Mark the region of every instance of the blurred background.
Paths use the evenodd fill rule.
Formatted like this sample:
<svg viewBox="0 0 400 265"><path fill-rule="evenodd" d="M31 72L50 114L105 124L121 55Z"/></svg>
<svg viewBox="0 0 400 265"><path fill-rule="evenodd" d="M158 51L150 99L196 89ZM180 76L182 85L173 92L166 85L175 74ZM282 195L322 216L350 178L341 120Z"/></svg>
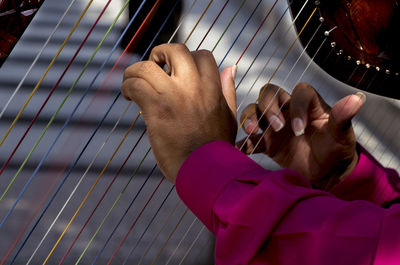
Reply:
<svg viewBox="0 0 400 265"><path fill-rule="evenodd" d="M213 264L214 238L180 201L172 185L162 179L151 152L146 156L150 146L144 133L145 127L136 105L130 104L119 95L123 72L127 65L140 60L160 27L150 28L133 49L118 62L119 57L133 34L125 36L121 44L116 44L133 13L125 9L95 54L96 48L126 2L119 0L111 1L105 12L45 106L13 157L9 158L19 141L106 4L107 0L86 1L82 0L68 1L46 0L14 49L0 70L0 105L3 112L0 121L1 138L3 137L51 62L86 6L91 5L43 80L31 100L0 148L0 160L4 168L1 174L0 191L3 195L0 201L0 264L9 264L16 255L15 264L42 264L67 226L67 231L49 259L47 264L58 264L64 256L66 263L107 264L113 256L113 264ZM303 81L311 83L330 104L356 90L334 79L312 62L300 43L296 42L287 59L279 64L297 35L286 1L278 2L240 61L236 78L238 101L242 108L256 100L260 88L269 81L281 86L290 92L296 83ZM275 1L247 1L231 0L199 48L212 50L220 69L235 64ZM354 121L357 138L383 165L399 170L400 146L398 139L400 126L400 101L368 94L366 104ZM167 42L175 29L182 22L173 41L182 42L190 35L186 45L192 50L196 49L226 1L184 0L177 7L158 43ZM269 169L279 169L274 162L262 155L253 155L253 159ZM67 13L32 69L28 70L68 7ZM165 0L161 15L156 16L162 23L176 2ZM133 27L133 33L152 7L151 0L143 9ZM75 243L75 238L109 186L109 190ZM94 184L95 186L73 221L67 225ZM190 34L209 3L209 8L194 31ZM7 106L10 98L23 79L19 90ZM131 8L138 9L140 1L131 2ZM269 42L256 58L266 38ZM137 118L131 132L130 127ZM245 135L240 132L237 139ZM72 244L69 254L65 255Z"/></svg>

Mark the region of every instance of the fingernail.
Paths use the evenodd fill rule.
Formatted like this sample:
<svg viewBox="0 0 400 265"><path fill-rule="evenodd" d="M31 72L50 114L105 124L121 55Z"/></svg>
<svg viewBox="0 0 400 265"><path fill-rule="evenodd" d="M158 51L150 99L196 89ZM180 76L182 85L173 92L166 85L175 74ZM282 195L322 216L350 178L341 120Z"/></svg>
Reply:
<svg viewBox="0 0 400 265"><path fill-rule="evenodd" d="M361 92L357 92L356 95L359 96L360 100L364 103L366 102L366 95L365 94Z"/></svg>
<svg viewBox="0 0 400 265"><path fill-rule="evenodd" d="M255 126L254 122L248 119L247 118L244 122L244 124L243 124L246 131L253 131L254 129L254 124Z"/></svg>
<svg viewBox="0 0 400 265"><path fill-rule="evenodd" d="M305 130L304 124L302 120L299 118L294 118L292 122L292 128L294 132L295 136L300 136L304 134Z"/></svg>
<svg viewBox="0 0 400 265"><path fill-rule="evenodd" d="M237 72L237 65L233 65L231 69L232 73L232 78L235 79Z"/></svg>
<svg viewBox="0 0 400 265"><path fill-rule="evenodd" d="M269 117L269 121L274 131L277 132L281 130L284 126L284 125L281 121L278 116L274 115L273 115Z"/></svg>

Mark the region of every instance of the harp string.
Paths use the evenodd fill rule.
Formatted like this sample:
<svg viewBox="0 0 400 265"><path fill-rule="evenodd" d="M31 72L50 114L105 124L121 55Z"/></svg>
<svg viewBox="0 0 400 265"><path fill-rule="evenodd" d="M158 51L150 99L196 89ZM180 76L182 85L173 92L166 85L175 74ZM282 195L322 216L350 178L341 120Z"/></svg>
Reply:
<svg viewBox="0 0 400 265"><path fill-rule="evenodd" d="M309 68L309 67L313 61L313 60L320 50L326 41L327 39L326 37L322 42L317 50L313 56L311 60L309 60L309 62L299 78L298 79L296 83L299 83L302 78ZM260 144L266 133L270 128L272 126L269 123L266 129L263 133L261 138L259 139L250 155L254 154L254 152ZM268 109L268 106L262 113L259 118L258 121L259 122L261 121L261 117L265 115ZM281 88L279 88L278 92L274 94L273 98L268 105L269 107L272 102L275 98L276 98L278 93ZM245 141L246 143L248 139L249 141L250 136L248 136L243 144L240 149L242 149L244 147ZM288 138L287 136L283 142L283 143L287 142ZM279 107L279 111L281 111L283 107L283 105ZM288 154L285 159L285 161L289 158L289 154ZM287 79L286 79L284 83L283 83L284 85ZM315 37L315 36L316 35L312 36ZM305 47L304 51L306 49ZM280 147L283 148L283 146Z"/></svg>
<svg viewBox="0 0 400 265"><path fill-rule="evenodd" d="M193 8L197 1L198 0L194 0L188 10L183 16L180 20L180 21L177 27L173 33L172 34L170 38L167 43L171 43L173 39L174 38L181 27L181 26L185 20L186 18L191 12Z"/></svg>
<svg viewBox="0 0 400 265"><path fill-rule="evenodd" d="M200 17L197 21L195 25L192 29L188 36L187 37L184 42L186 44L192 35L195 30L198 26L200 22L203 18L205 14L206 13L213 2L215 0L210 0L208 4L202 13Z"/></svg>
<svg viewBox="0 0 400 265"><path fill-rule="evenodd" d="M199 220L195 217L190 225L187 229L185 233L181 238L179 242L172 253L171 254L169 258L165 264L167 265L172 259L175 255L177 251L180 247L181 245L188 235L190 231L193 228L194 224Z"/></svg>
<svg viewBox="0 0 400 265"><path fill-rule="evenodd" d="M76 165L83 153L87 148L89 144L100 127L106 117L117 100L120 95L117 95L111 105L108 109L89 139L86 143L82 151L72 165L68 171L66 175L60 184L47 205L33 227L32 228L17 252L12 261L11 264L13 263L20 252L25 245L27 241L30 237L32 233L53 201L63 185L66 181L73 169ZM110 59L112 54L115 50L120 42L127 31L128 27L131 25L140 10L139 8L138 10L132 18L126 28L108 56L106 60L102 65L87 89L85 91L83 94L86 95L91 87L92 87L95 81L99 75L101 71L105 66L106 62ZM134 39L133 37L129 44L113 67L100 87L101 88L107 81L113 71L116 67ZM65 127L66 127L75 111L76 111L79 105L82 100L82 97L80 101L64 124L60 134ZM52 145L53 146L58 139L59 135L55 140ZM114 127L118 126L119 120L116 124ZM140 7L141 8L145 1L144 1ZM49 150L47 154L51 151Z"/></svg>
<svg viewBox="0 0 400 265"><path fill-rule="evenodd" d="M106 190L103 194L101 198L81 229L80 231L75 238L73 242L70 246L67 252L64 256L64 257L60 263L61 264L70 251L84 229L92 217L94 213L115 181L120 172L128 160L135 148L134 148L133 148L118 171L118 172L110 183ZM136 143L135 146L136 147L141 140L141 139L144 135L145 131L144 130L142 134ZM195 0L189 9L188 13L190 12L197 0ZM175 35L181 24L182 23L180 23L177 28L170 40L172 40L172 37ZM181 22L184 20L185 16L184 15ZM106 219L102 222L103 223L104 223ZM93 237L91 241L95 238ZM97 230L100 230L101 226L100 228Z"/></svg>
<svg viewBox="0 0 400 265"><path fill-rule="evenodd" d="M275 6L277 2L278 1L276 1L270 10L265 18L256 32L253 36L250 42L247 46L245 50L242 54L238 61L242 58L245 52L256 35L259 31L259 30L265 22L267 18L268 18L270 13ZM235 40L236 42L238 38L243 31L243 29L246 27L244 26ZM228 54L230 52L228 51L225 56L225 59ZM193 29L190 34L191 34L195 31ZM205 34L207 35L210 30ZM206 12L208 8L208 6L205 11ZM230 24L229 22L228 26L228 28ZM197 22L196 27L198 24ZM200 46L201 45L197 46L200 47ZM254 14L253 12L252 15ZM201 18L203 17L202 15ZM248 19L247 22L249 21ZM188 40L187 38L186 41Z"/></svg>
<svg viewBox="0 0 400 265"><path fill-rule="evenodd" d="M286 83L287 82L289 77L305 53L307 49L311 43L314 39L316 35L319 31L322 25L322 22L321 22L309 40L305 46L295 62L289 71L282 83L282 87L285 87ZM326 41L326 38L325 38L310 61L311 63L312 61L318 53L318 52ZM303 72L304 74L308 68L309 64ZM300 80L302 77L302 76L298 79Z"/></svg>
<svg viewBox="0 0 400 265"><path fill-rule="evenodd" d="M105 219L103 223L102 221L102 225L104 223L106 219ZM115 202L114 206L116 204ZM108 216L109 215L105 216L108 217ZM125 187L124 190L126 189ZM171 12L172 14L172 11ZM139 113L139 115L140 115L140 114ZM140 141L140 140L139 139L139 141ZM149 151L150 151L150 150L149 149ZM128 182L128 184L129 184L129 183ZM127 187L127 186L126 185L126 187ZM119 199L118 198L118 200L119 200ZM110 209L110 211L111 211L111 210ZM72 221L72 220L71 219L71 221ZM91 239L91 241L92 241L92 240Z"/></svg>
<svg viewBox="0 0 400 265"><path fill-rule="evenodd" d="M200 47L208 35L211 30L214 26L216 22L222 13L225 9L230 0L227 0L220 11L219 12L217 16L215 18L208 30L198 45L196 49L197 50L199 50Z"/></svg>
<svg viewBox="0 0 400 265"><path fill-rule="evenodd" d="M155 260L157 259L160 254L161 254L162 250L168 242L172 235L175 231L176 229L172 231L172 232L165 243L164 244L164 245L158 254ZM314 13L315 13L316 9L315 8L312 14L308 20L305 24L302 30L304 30L305 27L308 23ZM229 52L229 50L225 56L226 58L226 56ZM298 38L301 33L296 37ZM292 44L292 48L293 46L295 44ZM288 54L287 52L286 57ZM237 39L238 38L234 39L237 40ZM153 263L155 262L154 260Z"/></svg>
<svg viewBox="0 0 400 265"><path fill-rule="evenodd" d="M167 242L163 245L166 245L168 241L170 238L170 236L167 240ZM226 57L229 52L230 51L228 51L224 58L226 58ZM234 40L237 41L238 37ZM306 24L307 26L308 21L311 19L309 19ZM310 18L313 16L311 14ZM316 9L315 9L313 13L314 13ZM263 24L265 21L264 19ZM254 39L254 35L253 38L251 39ZM243 26L242 30L244 28ZM158 256L160 254L159 252ZM304 26L303 29L305 28ZM275 4L276 4L276 3L275 2ZM257 30L257 32L258 32L258 31ZM299 36L298 35L298 37L299 37ZM297 40L297 39L296 38L296 40ZM292 46L293 46L293 45L292 44ZM248 46L247 45L247 47L248 47ZM288 54L287 53L287 55L288 55ZM220 63L220 65L221 65L221 64ZM173 232L174 232L174 231L173 230ZM171 235L172 237L172 234ZM161 249L161 251L162 251L162 250ZM157 259L157 258L156 257L156 259Z"/></svg>
<svg viewBox="0 0 400 265"><path fill-rule="evenodd" d="M279 45L277 44L274 50L262 69L259 73L257 77L252 84L248 90L244 98L242 99L237 108L237 111L239 111L243 104L250 94L250 93L259 79L264 72L267 67L274 56L279 49ZM299 12L292 22L288 27L283 35L286 38L291 28L294 27L295 23L304 10L308 2L308 0L303 4L303 5ZM238 89L248 72L247 70L246 73L240 81L237 87L236 88L237 91ZM269 41L265 41L262 47L264 48L268 42ZM278 44L281 40L281 38L278 38ZM254 63L256 58L255 58L252 63L251 65L255 64Z"/></svg>
<svg viewBox="0 0 400 265"><path fill-rule="evenodd" d="M195 238L192 243L189 247L185 254L181 260L179 264L180 265L181 265L188 255L192 249L193 247L200 237L200 236L204 230L205 228L205 226L203 226L196 237Z"/></svg>
<svg viewBox="0 0 400 265"><path fill-rule="evenodd" d="M209 6L210 5L208 5L204 12L196 24L195 27L197 27L200 21L203 17L205 12L208 10ZM209 29L203 39L205 39L205 38L210 31ZM193 28L190 34L191 35L194 31L194 30ZM186 40L187 41L189 38L186 39ZM115 230L117 227L113 230L115 231ZM211 28L213 26L212 24ZM221 11L220 13L222 13ZM218 19L218 16L217 17ZM121 219L122 221L122 218ZM108 240L107 241L108 243ZM104 247L103 248L104 250Z"/></svg>
<svg viewBox="0 0 400 265"><path fill-rule="evenodd" d="M199 18L199 19L195 26L196 27L197 27L201 19L203 18L204 14ZM208 5L204 12L205 13L208 9L209 6ZM192 28L191 34L193 33L195 28L193 30ZM114 230L115 231L118 226L118 224ZM206 37L209 31L207 32L205 37ZM121 218L121 222L122 220L124 216ZM187 41L189 38L186 39L186 40ZM108 241L107 239L106 244ZM128 233L130 232L129 230Z"/></svg>
<svg viewBox="0 0 400 265"><path fill-rule="evenodd" d="M380 156L376 156L376 157L378 161L382 161L384 155L390 152L391 153L389 162L386 163L385 167L390 167L391 163L394 159L396 154L388 150L389 149L389 145L385 145L383 149ZM358 135L357 139L362 139L365 134L367 134L367 127L359 124L361 123L360 119L355 122L354 123L354 127L358 126L363 127L363 128ZM378 135L377 130L371 130L371 133L367 140L366 140L362 143L366 146L370 145L370 143L374 138L378 138ZM390 122L386 129L381 133L381 137L384 138L388 135L390 131L395 131L397 132L399 130L389 130L397 123ZM368 116L373 120L374 120L378 112L379 105L375 105L377 106L372 110L372 116ZM378 151L379 145L380 144L376 143L375 147L371 149L371 153L376 154ZM376 127L381 128L383 127L382 123L387 119L386 117L382 119L379 119L379 121ZM368 68L366 72L369 70Z"/></svg>
<svg viewBox="0 0 400 265"><path fill-rule="evenodd" d="M107 265L111 264L112 261L127 238L132 231L136 224L138 220L141 216L148 205L152 199L154 195L157 191L160 186L165 179L166 178L161 178L160 182L159 183L153 191L148 199L146 203L143 207L140 212L135 219L133 223L124 237L121 241L117 248L108 262ZM156 165L152 168L154 169L158 166ZM151 171L150 175L150 177L152 173Z"/></svg>
<svg viewBox="0 0 400 265"><path fill-rule="evenodd" d="M317 54L318 52L326 40L326 38L320 46L318 50L317 49ZM193 246L196 241L195 242L194 241L192 245L189 249L189 252L190 250ZM201 231L197 237L195 238L198 238L201 232L203 231ZM187 254L186 254L182 261L184 260ZM315 13L316 8L314 11ZM319 27L317 30L318 32ZM203 229L202 230L205 228L203 226ZM314 35L313 38L315 35L314 33Z"/></svg>
<svg viewBox="0 0 400 265"><path fill-rule="evenodd" d="M327 39L327 37L326 37L319 47L318 49L311 60L310 60L308 65L304 71L303 72L298 81L299 82L302 78L305 72L306 72L313 61L315 57L326 41ZM259 140L256 144L253 150L250 155L254 153L254 152L260 144L266 133L269 128L270 130L270 125L271 127L270 123L267 128L263 133ZM327 182L326 187L330 187L330 186L332 183L333 179L332 178ZM284 164L291 155L289 152L285 157ZM316 131L315 131L311 134L310 139L311 142L316 133ZM289 136L287 136L284 140L282 146L288 140ZM261 115L261 117L265 114L266 113L266 109ZM358 66L356 66L355 70L352 72L354 73ZM344 107L347 103L349 99L347 99L346 104L345 102ZM280 106L279 110L281 110L283 106ZM343 106L342 108L340 111L344 110L343 109ZM334 30L336 27L331 30L330 31ZM250 137L247 137L246 142L247 140ZM260 121L261 118L257 120ZM280 147L283 148L283 146Z"/></svg>
<svg viewBox="0 0 400 265"><path fill-rule="evenodd" d="M90 240L85 247L85 248L78 259L75 264L78 264L83 257L86 252L104 224L108 217L111 212L117 204L131 181L136 174L143 163L147 156L150 152L150 150L148 150L145 155L140 162L134 173L130 178L124 188L123 192L120 193L117 198L114 202L112 207L111 207L106 215L103 219L100 225L96 230L94 234ZM145 182L144 182L139 190L129 204L124 213L120 218L119 221L111 233L107 240L102 249L96 257L93 263L91 264L94 264L105 248L109 241L112 237L120 224L131 208L136 199L151 176L156 168L156 166L155 165L148 175Z"/></svg>
<svg viewBox="0 0 400 265"><path fill-rule="evenodd" d="M305 70L299 79L300 81L308 69L312 62L313 62L316 55L320 50L326 41L327 39L326 37L319 47L312 59L310 60L308 65ZM367 144L374 138L378 138L377 133L378 132L373 130L372 134L370 136L366 142L365 140L365 144ZM360 67L359 63L358 62L348 79L349 80L353 77ZM389 124L386 129L383 133L383 138L388 133L391 127L393 127L393 123L389 123ZM364 72L361 78L361 79L355 87L357 88L361 82L365 77L369 69L367 68ZM381 160L383 156L386 152L388 148L387 144L382 151L381 154L380 158L377 160ZM360 138L367 129L365 126L357 138ZM372 148L372 153L377 153L377 149L379 146L378 142L373 150ZM386 166L389 166L393 160L395 155L393 153L389 162ZM378 123L377 127L382 127L382 124L384 119L380 119L379 123ZM377 72L373 78L372 78L368 87L372 84L377 74ZM260 143L260 141L256 144L256 145L254 149L255 151ZM311 140L315 135L315 131L311 136ZM287 154L286 159L290 158L290 154ZM373 112L376 116L377 111L373 111ZM359 124L356 124L358 123L354 124L354 128ZM331 183L328 182L327 186L329 186ZM268 130L270 126L270 124L267 129ZM330 56L331 52L330 54L327 56ZM374 117L369 117L372 118ZM261 140L262 138L259 139Z"/></svg>
<svg viewBox="0 0 400 265"><path fill-rule="evenodd" d="M133 128L133 127L136 123L138 119L138 117L131 125L118 145L102 170L92 186L84 198L76 211L68 223L66 227L58 239L50 252L43 263L43 265L47 263L48 260L63 237L70 226L72 222L75 218L92 192L96 186L101 177L105 172L111 162L127 137ZM77 189L78 185L77 185L74 190L72 194L73 195ZM70 201L68 199L65 205ZM88 171L84 172L87 173ZM86 175L85 173L84 176ZM72 197L71 195L70 198Z"/></svg>
<svg viewBox="0 0 400 265"><path fill-rule="evenodd" d="M56 116L77 84L80 79L94 57L97 53L106 38L127 5L124 5L113 22L88 61L82 70L77 79L72 86L55 112L52 116L33 146L21 165L12 179L8 185L0 198L0 202L1 202L25 166L27 162L42 139L44 135L54 120ZM29 185L35 177L38 171L49 154L52 149L54 144L48 151L42 159L31 176L18 196L16 200L6 216L0 225L0 229L8 217L14 209L16 205L19 201ZM17 145L9 159L6 161L9 162L12 156L15 152L21 142L26 135L27 131ZM77 106L74 110L70 117L72 116L82 101L86 94L83 94ZM56 140L58 139L65 127L62 128L60 132L56 138ZM2 169L3 171L6 165L6 163ZM33 122L28 129L29 130Z"/></svg>
<svg viewBox="0 0 400 265"><path fill-rule="evenodd" d="M101 197L89 216L71 244L66 253L63 257L59 264L60 265L65 259L76 242L94 214L112 186L117 178L135 150L142 137L144 136L145 132L144 130L143 132L140 136L138 141L135 144L122 164L115 175L114 176L112 180L107 187L107 188ZM129 181L130 182L131 180L136 174L139 167L138 167L134 174L132 176ZM108 216L111 211L109 211L109 213L105 216ZM116 202L112 205L115 206Z"/></svg>
<svg viewBox="0 0 400 265"><path fill-rule="evenodd" d="M181 223L183 219L188 212L188 208L186 208L186 209L179 219L178 221L169 235L167 239L158 252L155 257L151 264L152 265L157 261L161 254L164 249L168 243L172 236L175 232ZM139 265L140 265L142 260L139 263Z"/></svg>
<svg viewBox="0 0 400 265"><path fill-rule="evenodd" d="M202 15L199 20L196 24L195 28L196 26L197 28L197 26L202 18L203 18L203 15ZM207 9L203 12L206 12L208 8L205 8ZM193 30L190 32L192 33L195 31ZM209 6L208 5L208 7L209 7ZM209 31L208 30L208 32L209 32ZM208 34L208 33L207 32L207 34ZM187 39L188 41L188 38ZM108 216L108 215L107 214L107 216ZM121 220L122 220L122 219L121 218Z"/></svg>
<svg viewBox="0 0 400 265"><path fill-rule="evenodd" d="M113 0L109 0L94 23L90 29L88 33L73 56L65 69L53 87L50 91L48 95L31 122L23 135L18 142L16 146L7 160L0 170L0 175L2 174L10 161L30 130L37 119L50 98L60 83L77 56L96 26L102 16L111 2ZM119 15L123 13L122 12L126 7L128 3L129 2L126 2L122 10L119 14ZM0 202L1 200L3 198L0 198Z"/></svg>
<svg viewBox="0 0 400 265"><path fill-rule="evenodd" d="M211 51L211 53L214 53L215 50L218 45L224 36L227 31L238 14L243 7L247 0L243 0L241 3L241 4L231 19L223 32L214 46ZM197 46L200 47L200 46L201 45Z"/></svg>
<svg viewBox="0 0 400 265"><path fill-rule="evenodd" d="M267 44L275 32L278 27L281 23L282 20L286 14L290 7L293 2L293 0L292 0L287 7L280 17L278 21L266 39L256 55L253 59L251 63L247 68L244 74L241 78L239 82L237 84L235 90L236 88L236 92L240 86L245 78L248 74L250 70L253 66L255 62L258 58L261 53L264 49ZM250 92L250 90L248 90L248 93L245 98L247 98L247 97ZM300 10L299 15L301 12Z"/></svg>
<svg viewBox="0 0 400 265"><path fill-rule="evenodd" d="M72 0L71 2L57 23L53 30L50 34L46 41L39 52L38 53L27 71L8 100L0 113L0 119L2 118L5 112L12 100L21 88L27 77L29 75L33 68L36 64L38 60L41 56L45 49L48 45L61 24L73 5L76 1L77 0Z"/></svg>
<svg viewBox="0 0 400 265"><path fill-rule="evenodd" d="M136 123L139 117L137 117L134 122L133 122L116 148L109 159L96 179L94 183L88 192L85 196L78 208L68 223L66 227L58 239L47 257L44 262L43 265L45 265L59 243L65 234L75 218L82 208L85 203L103 175L123 143L126 139Z"/></svg>
<svg viewBox="0 0 400 265"><path fill-rule="evenodd" d="M34 231L44 215L54 200L56 196L63 186L70 175L73 169L82 155L84 151L88 146L90 142L93 138L95 134L92 134L91 138L87 142L84 147L82 151L72 165L57 188L57 189L44 209L25 239L15 255L10 265L14 262L16 258L19 254ZM64 209L61 209L55 219L57 220L63 210ZM33 254L34 255L38 249L40 247L38 246L37 246ZM46 237L49 232L50 232L50 228L46 233L44 237ZM99 125L95 130L95 133L100 127ZM39 244L43 243L43 238L42 240ZM52 225L54 225L55 221L54 221ZM29 264L30 260L29 260L27 264ZM116 99L115 100L113 103L115 103ZM81 178L80 182L83 179ZM66 204L64 204L65 208ZM31 258L33 257L32 255Z"/></svg>
<svg viewBox="0 0 400 265"><path fill-rule="evenodd" d="M157 233L152 240L148 245L146 249L143 253L140 259L138 264L140 264L146 256L156 241L160 235L163 230L164 232L164 230L171 219L177 208L181 202L182 201L178 200L166 219L165 220L161 228ZM127 260L131 254L136 248L138 244L137 243L128 256ZM183 214L183 217L186 213L187 211L187 207L185 211ZM94 265L94 263L91 264Z"/></svg>
<svg viewBox="0 0 400 265"><path fill-rule="evenodd" d="M259 0L259 1L253 10L249 17L246 21L241 29L234 40L232 44L221 61L218 66L218 68L220 68L222 64L232 49L234 45L237 41L246 27L257 10L262 1L263 0Z"/></svg>
<svg viewBox="0 0 400 265"><path fill-rule="evenodd" d="M287 80L287 79L292 72L294 68L297 64L302 56L303 56L305 51L309 45L315 37L317 32L321 29L322 22L317 28L310 39L300 55L287 75L285 79L284 84ZM204 224L201 230L200 230L191 245L186 252L181 261L179 264L182 264L186 257L189 253L199 238L205 227ZM319 47L307 66L303 72L303 74L305 73L313 60L320 50L323 45L327 39L326 37ZM188 232L192 227L191 225L188 229L187 233L185 233L184 238L188 233ZM260 143L259 141L254 149L255 151L257 147ZM171 260L173 255L171 255L167 263ZM246 143L249 137L249 135L244 142L245 143ZM243 150L243 146L239 149ZM300 76L299 81L301 78ZM182 238L181 243L183 240ZM197 220L197 219L198 218L194 219Z"/></svg>
<svg viewBox="0 0 400 265"><path fill-rule="evenodd" d="M127 256L124 260L123 265L125 265L128 261L130 256L134 251L138 245L139 244L153 222L158 215L160 211L175 188L174 184L173 186L172 184L171 188L154 214L144 230L143 231L135 245L132 247ZM178 205L177 203L176 205Z"/></svg>
<svg viewBox="0 0 400 265"><path fill-rule="evenodd" d="M239 63L246 52L256 36L269 17L271 13L274 9L278 1L279 0L275 0L274 4L272 6L264 18L256 31L253 35L251 39L248 43L246 47L238 59L235 64L236 66ZM223 61L223 59L220 64L221 65Z"/></svg>
<svg viewBox="0 0 400 265"><path fill-rule="evenodd" d="M39 81L32 91L28 98L10 126L7 130L5 134L0 142L0 148L18 120L22 113L25 109L33 96L41 84L53 65L63 49L74 32L83 18L93 1L94 0L90 0L74 25L72 29L62 44L54 57L48 66L43 75L40 79Z"/></svg>
<svg viewBox="0 0 400 265"><path fill-rule="evenodd" d="M199 238L205 227L203 226L201 230L200 230L192 243L186 252L181 261L179 264L182 264L184 260L192 249L194 245L197 241ZM327 38L326 37L315 53L313 57L309 62L307 66L299 79L300 80L311 64L311 63L322 47L325 42L326 42ZM318 32L322 23L320 25L314 33L307 44L304 48L303 51L296 62L295 61L294 66L298 63L299 60L303 55L308 46L314 38L316 33ZM287 78L291 73L293 69L293 66L292 68L289 72L284 82L285 83L287 79ZM255 146L254 150L256 150L258 145L261 143L259 141ZM169 260L173 259L172 258L172 255L171 255ZM265 130L269 130L270 124L267 129ZM254 153L253 151L250 155ZM247 140L246 138L245 143ZM242 149L243 147L239 148ZM185 237L187 234L186 232ZM191 227L188 228L191 229Z"/></svg>
<svg viewBox="0 0 400 265"><path fill-rule="evenodd" d="M66 229L68 229L69 226L72 221L72 219L69 224ZM63 232L63 236L64 235L66 230ZM57 241L56 245L60 242L58 241ZM81 207L78 209L78 213L79 211ZM85 201L87 199L85 196ZM82 206L84 202L80 205ZM172 11L173 11L172 9L171 13L172 15ZM73 218L76 216L75 214ZM167 17L167 19L168 19L168 18ZM160 28L160 30L161 30L161 29ZM154 39L155 39L155 38L154 37ZM150 44L150 46L151 46L151 45ZM124 113L123 112L123 114L124 114ZM140 116L140 113L139 114ZM97 181L96 182L97 184ZM91 190L92 190L92 189L91 188ZM50 230L50 229L49 228L49 230ZM60 238L61 240L61 237ZM54 250L54 249L53 248L53 250Z"/></svg>
<svg viewBox="0 0 400 265"><path fill-rule="evenodd" d="M263 94L266 89L269 85L275 75L289 54L291 50L303 31L308 24L311 19L315 13L317 9L317 6L313 11L308 19L304 25L294 41L291 45L283 58L280 62L278 66L274 71L266 85L263 87L256 101L257 102ZM238 129L239 131L243 126L244 122L248 119L249 115L250 114L247 114L244 119L243 121L240 125Z"/></svg>

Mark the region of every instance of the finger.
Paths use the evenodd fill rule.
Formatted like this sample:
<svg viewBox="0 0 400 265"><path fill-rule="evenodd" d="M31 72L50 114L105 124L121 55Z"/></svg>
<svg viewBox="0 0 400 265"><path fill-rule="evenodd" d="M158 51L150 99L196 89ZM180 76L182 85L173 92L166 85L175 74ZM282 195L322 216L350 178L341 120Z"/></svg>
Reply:
<svg viewBox="0 0 400 265"><path fill-rule="evenodd" d="M235 147L242 152L249 155L252 154L260 153L264 153L266 149L265 147L265 143L263 139L263 134L254 134L256 135L251 135L241 140L236 143Z"/></svg>
<svg viewBox="0 0 400 265"><path fill-rule="evenodd" d="M130 78L125 80L122 84L121 90L122 94L125 98L129 100L133 100L143 111L147 111L148 108L151 107L158 95L157 93L152 87L145 79L137 78Z"/></svg>
<svg viewBox="0 0 400 265"><path fill-rule="evenodd" d="M290 100L290 95L284 90L277 86L273 84L268 84L268 86L261 89L259 98L257 106L259 110L267 119L270 127L276 132L280 131L285 125L285 120L284 116L281 111L283 106L287 104Z"/></svg>
<svg viewBox="0 0 400 265"><path fill-rule="evenodd" d="M150 86L150 88L154 90L158 93L162 93L163 89L167 89L166 84L170 83L169 77L155 62L149 61L143 61L134 64L130 66L125 70L123 80L124 82L129 79L136 78L142 79L146 81Z"/></svg>
<svg viewBox="0 0 400 265"><path fill-rule="evenodd" d="M219 74L218 67L214 58L214 57L210 51L206 50L197 50L199 51L195 51L191 52L192 55L198 71L200 75L200 77L204 80L218 80L219 78Z"/></svg>
<svg viewBox="0 0 400 265"><path fill-rule="evenodd" d="M259 131L260 127L259 127L257 115L256 110L256 105L254 104L250 104L244 108L241 114L240 119L241 124L243 124L244 130L247 134L255 134Z"/></svg>
<svg viewBox="0 0 400 265"><path fill-rule="evenodd" d="M300 136L304 134L309 118L322 116L325 112L329 111L329 107L318 94L313 87L306 83L299 83L294 89L292 93L290 105L290 113L292 130L296 136Z"/></svg>
<svg viewBox="0 0 400 265"><path fill-rule="evenodd" d="M236 92L235 88L234 79L236 75L237 70L237 66L235 65L231 67L228 67L221 72L220 76L222 88L222 92L227 103L229 107L234 115L235 119L237 118L236 97Z"/></svg>
<svg viewBox="0 0 400 265"><path fill-rule="evenodd" d="M358 93L346 97L337 102L333 107L331 111L329 119L328 124L331 130L337 133L346 132L350 128L352 119L359 111L362 106L366 100L366 94L359 92Z"/></svg>
<svg viewBox="0 0 400 265"><path fill-rule="evenodd" d="M153 49L150 55L149 60L156 62L158 65L163 66L166 64L170 70L171 76L181 78L186 81L188 78L193 79L194 77L198 77L198 73L196 65L192 55L188 49L184 44L165 44L157 46Z"/></svg>

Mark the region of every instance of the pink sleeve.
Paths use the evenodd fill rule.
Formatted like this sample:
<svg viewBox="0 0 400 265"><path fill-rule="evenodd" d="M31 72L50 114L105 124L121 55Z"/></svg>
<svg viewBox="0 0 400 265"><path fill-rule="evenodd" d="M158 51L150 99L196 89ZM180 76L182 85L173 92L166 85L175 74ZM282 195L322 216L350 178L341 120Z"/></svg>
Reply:
<svg viewBox="0 0 400 265"><path fill-rule="evenodd" d="M313 189L308 181L296 172L288 170L270 171L264 169L226 142L217 141L202 146L192 153L185 162L177 176L177 192L185 203L216 236L216 264L292 264L323 265L338 264L344 265L375 264L384 265L400 264L400 205L394 205L388 210L367 201L344 201L329 193Z"/></svg>
<svg viewBox="0 0 400 265"><path fill-rule="evenodd" d="M363 147L359 146L360 154L359 162L353 172L340 183L334 187L329 192L341 199L349 201L356 200L366 200L382 206L386 205L390 205L390 202L400 197L400 179L398 173L394 170L389 168L385 168L370 154Z"/></svg>

